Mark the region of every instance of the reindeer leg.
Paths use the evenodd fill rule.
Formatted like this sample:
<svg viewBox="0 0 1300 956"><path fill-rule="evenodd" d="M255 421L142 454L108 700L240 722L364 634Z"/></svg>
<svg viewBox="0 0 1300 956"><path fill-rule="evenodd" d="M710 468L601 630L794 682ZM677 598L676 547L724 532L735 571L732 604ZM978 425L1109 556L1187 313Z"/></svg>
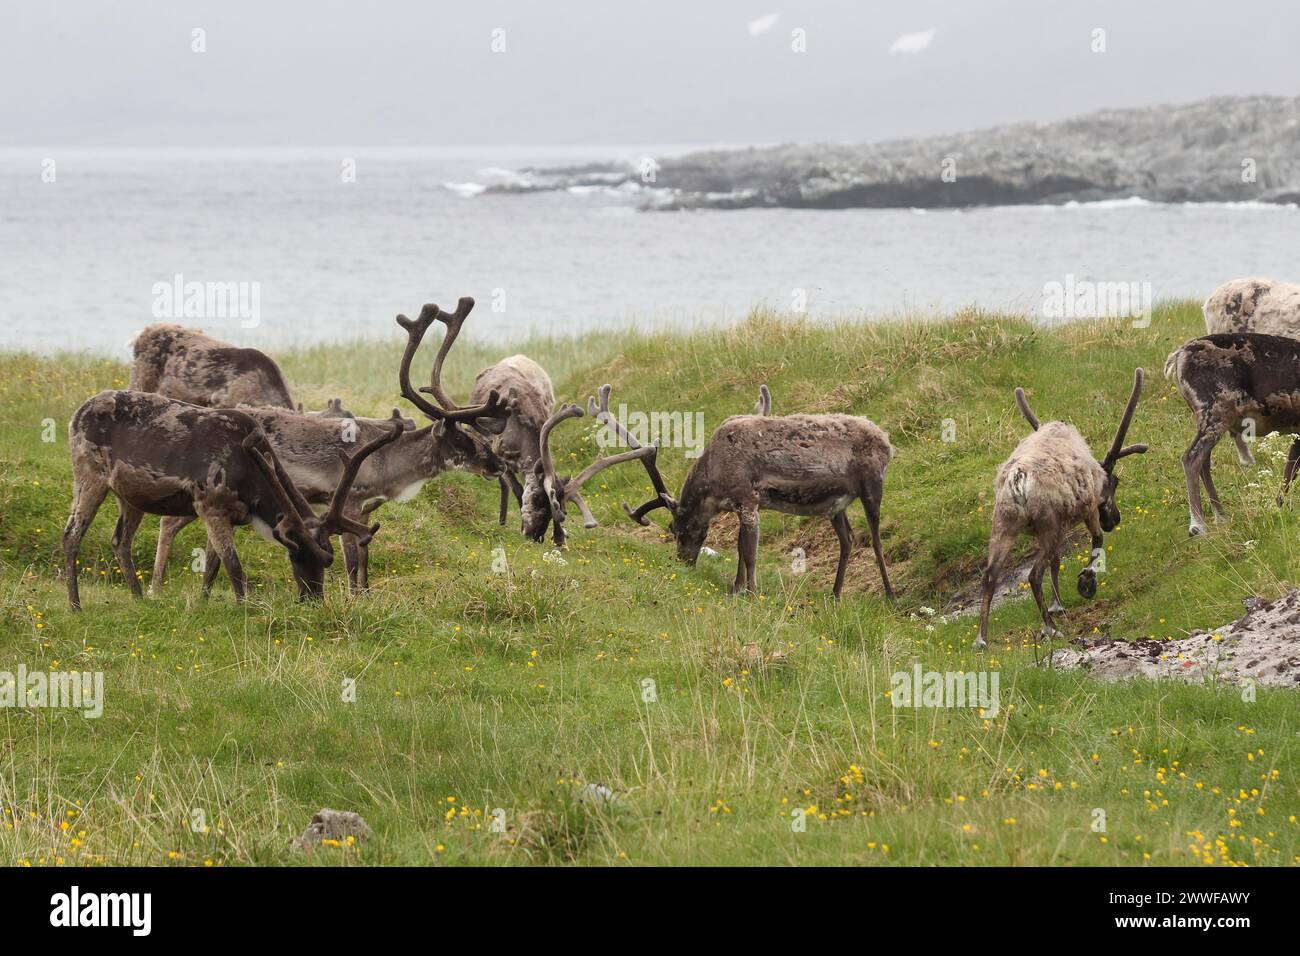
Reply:
<svg viewBox="0 0 1300 956"><path fill-rule="evenodd" d="M207 598L210 594L213 585L221 570L221 559L219 554L209 541L205 548L202 585L202 597Z"/></svg>
<svg viewBox="0 0 1300 956"><path fill-rule="evenodd" d="M1189 535L1194 536L1204 533L1206 529L1202 508L1200 486L1203 460L1209 456L1225 430L1223 425L1198 424L1198 432L1182 457L1188 493L1190 518Z"/></svg>
<svg viewBox="0 0 1300 956"><path fill-rule="evenodd" d="M1281 492L1276 500L1280 507L1283 503L1283 497L1288 491L1291 484L1300 465L1300 438L1290 446Z"/></svg>
<svg viewBox="0 0 1300 956"><path fill-rule="evenodd" d="M144 515L143 511L119 499L119 516L111 542L113 548L131 594L137 599L144 596L133 560L132 551L133 541Z"/></svg>
<svg viewBox="0 0 1300 956"><path fill-rule="evenodd" d="M758 512L756 507L751 510L743 510L739 512L740 526L738 540L738 564L736 577L731 592L734 595L747 588L757 591L755 569L758 539Z"/></svg>
<svg viewBox="0 0 1300 956"><path fill-rule="evenodd" d="M234 545L233 528L228 518L223 515L204 515L204 520L208 530L210 548L215 550L225 568L234 590L237 602L242 602L246 596L247 580ZM205 578L210 569L205 566Z"/></svg>
<svg viewBox="0 0 1300 956"><path fill-rule="evenodd" d="M1066 610L1060 598L1059 587L1059 574L1061 559L1060 549L1058 548L1054 555L1050 568L1050 572L1052 592L1052 602L1048 610L1053 614L1062 613Z"/></svg>
<svg viewBox="0 0 1300 956"><path fill-rule="evenodd" d="M1238 454L1239 462L1244 466L1254 466L1255 460L1249 447L1240 431L1233 431L1233 437Z"/></svg>
<svg viewBox="0 0 1300 956"><path fill-rule="evenodd" d="M361 590L359 560L359 549L356 536L349 534L344 534L340 536L343 547L346 568L349 580L349 591L354 594Z"/></svg>
<svg viewBox="0 0 1300 956"><path fill-rule="evenodd" d="M868 487L861 496L870 529L873 549L883 585L886 600L893 601L895 597L887 573L879 531L881 490L878 486L874 488Z"/></svg>
<svg viewBox="0 0 1300 956"><path fill-rule="evenodd" d="M1225 516L1211 473L1211 456L1205 456L1201 468L1200 476L1206 490L1214 519L1221 519Z"/></svg>
<svg viewBox="0 0 1300 956"><path fill-rule="evenodd" d="M165 516L161 519L150 590L150 594L157 595L165 582L167 562L175 539L180 530L196 519L192 516Z"/></svg>
<svg viewBox="0 0 1300 956"><path fill-rule="evenodd" d="M82 541L98 510L107 495L109 489L107 481L102 475L74 475L74 492L72 509L62 537L62 544L65 561L65 573L69 603L73 610L80 610L79 587L77 560Z"/></svg>
<svg viewBox="0 0 1300 956"><path fill-rule="evenodd" d="M1049 641L1060 633L1055 627L1052 618L1052 613L1044 598L1042 586L1044 574L1048 569L1048 561L1057 560L1057 546L1053 541L1039 544L1038 554L1029 574L1029 581L1033 595L1043 621L1040 637L1046 637Z"/></svg>
<svg viewBox="0 0 1300 956"><path fill-rule="evenodd" d="M975 645L976 649L983 649L987 644L988 622L992 599L995 592L1002 568L1014 545L1016 535L1015 529L998 522L995 515L994 527L990 540L988 561L983 572L979 632Z"/></svg>
<svg viewBox="0 0 1300 956"><path fill-rule="evenodd" d="M506 523L508 515L508 507L510 495L510 487L503 476L498 478L500 492L499 515L499 525L503 527Z"/></svg>
<svg viewBox="0 0 1300 956"><path fill-rule="evenodd" d="M833 592L834 598L839 599L846 571L853 548L852 532L846 512L842 511L830 517L831 522L838 537L840 545L840 552Z"/></svg>
<svg viewBox="0 0 1300 956"><path fill-rule="evenodd" d="M505 475L516 501L517 507L522 508L523 498L523 486L517 474L513 471L507 471Z"/></svg>

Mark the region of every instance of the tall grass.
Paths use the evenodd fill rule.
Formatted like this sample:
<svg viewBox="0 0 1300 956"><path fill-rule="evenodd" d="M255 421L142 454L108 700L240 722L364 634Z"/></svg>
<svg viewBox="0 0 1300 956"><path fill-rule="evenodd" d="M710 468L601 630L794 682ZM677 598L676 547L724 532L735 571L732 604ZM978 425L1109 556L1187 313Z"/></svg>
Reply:
<svg viewBox="0 0 1300 956"><path fill-rule="evenodd" d="M1189 541L1180 455L1192 431L1189 412L1159 372L1168 351L1200 330L1195 305L1165 303L1145 330L1110 321L1041 328L1021 319L969 311L940 322L814 323L760 311L730 329L532 341L520 347L551 370L560 399L581 401L605 381L633 408L703 411L708 427L753 405L760 381L772 385L777 413L836 410L866 414L889 431L898 450L883 500L886 552L901 600L885 604L868 547L855 552L842 603L828 599L838 544L827 522L764 514L757 598L729 599L736 523L720 519L698 568L679 567L660 532L631 526L618 504L650 493L635 467L606 471L588 497L603 527L574 531L561 562L495 522L496 486L459 474L429 483L415 501L385 508L372 555L373 593L351 599L334 572L323 603L298 606L282 553L252 534L238 540L255 589L241 607L223 582L208 602L178 559L163 597L133 602L111 556L111 503L83 545L83 613L66 610L58 542L71 486L64 424L84 397L127 380L124 364L82 357L0 354L0 668L103 670L107 700L98 721L64 710L0 710L0 861L37 864L524 863L1294 864L1299 858L1295 691L1262 689L1252 703L1232 688L1139 683L1114 685L1038 666L1032 601L1010 601L995 613L991 653L973 652L974 620L930 615L977 575L987 542L992 471L1025 432L1010 391L1024 384L1040 417L1071 419L1097 449L1111 437L1136 364L1150 375L1130 436L1153 447L1121 465L1123 525L1108 540L1108 569L1096 600L1083 604L1071 586L1084 554L1067 555L1065 633L1171 637L1239 617L1243 597L1279 595L1297 579L1296 516L1271 502L1276 476L1242 469L1229 449L1215 457L1229 520ZM396 401L394 342L319 347L278 355L299 397L314 407L336 394L357 411L383 415ZM890 676L918 661L931 670L997 669L1002 705L995 719L973 710L894 707ZM322 805L362 812L377 834L367 844L295 852L290 844ZM556 432L561 468L578 468L595 453L594 424L584 418ZM469 341L452 353L445 381L466 397L476 370L498 355ZM672 484L690 464L682 449L665 448L659 460ZM157 523L149 520L137 541L137 562L152 550ZM179 539L178 556L203 543L194 526ZM613 803L590 796L596 782L614 790ZM807 571L795 574L792 548L805 550Z"/></svg>

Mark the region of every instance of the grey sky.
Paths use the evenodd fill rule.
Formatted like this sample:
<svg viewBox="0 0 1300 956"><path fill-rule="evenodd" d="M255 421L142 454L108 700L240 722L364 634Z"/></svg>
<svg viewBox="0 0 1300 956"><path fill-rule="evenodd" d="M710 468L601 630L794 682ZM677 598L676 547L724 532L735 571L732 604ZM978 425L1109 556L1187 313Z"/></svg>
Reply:
<svg viewBox="0 0 1300 956"><path fill-rule="evenodd" d="M0 48L0 145L423 145L729 143L824 140L859 141L953 131L1024 119L1056 119L1103 107L1186 101L1219 94L1299 92L1294 44L1300 33L1300 5L1293 0L1001 0L909 0L905 3L762 0L551 0L478 0L464 3L370 0L5 0ZM935 29L929 48L917 54L888 54L900 33ZM781 16L769 30L752 37L746 23L776 12ZM206 29L207 53L191 53L191 29ZM1090 52L1091 30L1106 29L1106 53ZM806 30L807 53L791 53L793 28ZM506 53L491 52L493 28L505 29Z"/></svg>

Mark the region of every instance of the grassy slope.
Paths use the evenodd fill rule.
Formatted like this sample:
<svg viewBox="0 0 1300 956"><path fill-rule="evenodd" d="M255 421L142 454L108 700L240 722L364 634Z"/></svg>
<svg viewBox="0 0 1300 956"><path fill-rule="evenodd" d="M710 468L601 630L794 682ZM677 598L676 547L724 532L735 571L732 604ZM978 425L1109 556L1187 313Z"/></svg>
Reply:
<svg viewBox="0 0 1300 956"><path fill-rule="evenodd" d="M373 594L352 601L334 573L326 602L297 606L282 554L247 532L240 549L258 587L250 604L236 607L224 580L208 603L178 561L164 598L132 602L112 564L110 503L87 539L83 614L67 612L57 543L70 496L65 424L76 405L99 388L124 385L122 363L0 355L0 667L105 670L107 707L98 721L64 711L0 711L0 862L292 863L289 843L321 805L360 810L378 834L363 850L327 849L314 862L871 863L1295 863L1300 856L1295 694L1265 689L1249 704L1234 689L1110 684L1034 667L1032 601L1011 602L995 615L996 645L985 661L970 650L973 620L928 625L920 606L939 607L978 572L987 540L991 473L1025 431L1010 392L1025 384L1041 417L1072 419L1098 449L1110 438L1136 363L1148 368L1150 382L1130 435L1153 450L1122 465L1121 525L1098 598L1085 606L1074 593L1075 554L1063 575L1066 632L1169 636L1238 617L1246 594L1275 595L1297 577L1296 516L1268 503L1276 475L1249 475L1224 446L1216 458L1231 521L1189 541L1179 456L1191 432L1190 413L1160 374L1165 354L1198 331L1199 310L1186 303L1159 309L1148 330L1092 321L1047 332L1020 320L970 313L937 325L819 326L758 314L729 332L529 343L527 350L552 370L561 399L581 400L605 380L634 408L703 410L708 426L751 406L760 380L772 384L777 409L866 413L889 431L898 449L884 495L886 547L901 599L897 610L882 603L869 548L856 551L842 604L826 598L836 545L827 523L764 515L759 599L729 600L734 522L720 521L710 542L723 555L686 570L663 542L620 517L619 500L640 500L649 485L634 467L612 472L592 502L603 528L575 531L563 566L494 521L496 486L461 475L430 483L415 501L386 509L372 559ZM308 405L340 393L354 409L381 414L393 399L398 336L393 341L280 356ZM917 661L934 670L1000 667L1003 712L990 721L969 710L893 709L889 676ZM581 463L595 449L590 419L564 426L559 451ZM606 782L621 795L613 813L595 811L574 798L586 781ZM452 371L457 395L491 354L467 346ZM526 837L513 849L483 822L495 807ZM137 542L137 562L147 568L157 525L150 519ZM681 451L664 451L663 469L675 484L687 465ZM807 549L809 574L788 574L791 547ZM791 832L791 810L812 807L805 833ZM492 573L493 548L505 548L510 573ZM203 542L194 525L179 540L181 555ZM39 441L44 418L59 423L56 443ZM957 442L940 442L942 420L956 420ZM341 701L343 679L357 680L357 702ZM658 700L642 702L642 679L654 679ZM1095 807L1107 813L1107 833L1092 832ZM189 827L197 809L210 825L204 834Z"/></svg>

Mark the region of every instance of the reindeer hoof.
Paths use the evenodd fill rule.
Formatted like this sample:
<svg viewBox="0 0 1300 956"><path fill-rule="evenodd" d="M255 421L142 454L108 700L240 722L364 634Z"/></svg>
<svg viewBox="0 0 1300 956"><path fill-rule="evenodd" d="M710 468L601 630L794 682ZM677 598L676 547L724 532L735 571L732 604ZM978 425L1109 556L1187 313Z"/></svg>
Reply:
<svg viewBox="0 0 1300 956"><path fill-rule="evenodd" d="M1090 599L1095 596L1097 589L1096 571L1086 567L1078 576L1077 585L1079 595L1086 599Z"/></svg>
<svg viewBox="0 0 1300 956"><path fill-rule="evenodd" d="M1195 537L1204 534L1207 530L1204 524L1193 523L1189 527L1189 537Z"/></svg>
<svg viewBox="0 0 1300 956"><path fill-rule="evenodd" d="M1045 638L1049 641L1063 636L1059 630L1052 626L1044 625L1041 629L1040 634L1040 638Z"/></svg>
<svg viewBox="0 0 1300 956"><path fill-rule="evenodd" d="M979 636L976 640L973 645L974 648L981 651L985 649L987 645L987 642L983 636Z"/></svg>
<svg viewBox="0 0 1300 956"><path fill-rule="evenodd" d="M1059 601L1054 601L1049 607L1049 613L1054 614L1064 613L1066 609Z"/></svg>

